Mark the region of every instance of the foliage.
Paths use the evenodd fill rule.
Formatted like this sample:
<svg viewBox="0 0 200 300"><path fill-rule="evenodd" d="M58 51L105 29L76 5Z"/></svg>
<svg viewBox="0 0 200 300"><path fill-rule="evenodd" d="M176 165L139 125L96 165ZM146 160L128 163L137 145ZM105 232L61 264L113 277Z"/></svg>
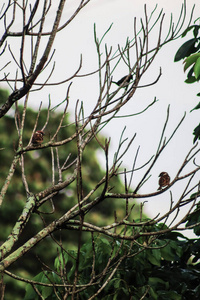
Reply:
<svg viewBox="0 0 200 300"><path fill-rule="evenodd" d="M78 280L79 292L79 299L86 299L95 294L102 285L102 272L106 269L106 279L108 279L111 273L114 272L113 280L107 281L105 287L95 299L140 299L144 296L144 299L179 299L186 300L190 298L195 299L199 299L200 295L200 256L199 252L200 240L196 239L187 239L181 233L174 232L169 234L161 236L157 239L148 247L145 238L140 238L136 244L129 241L110 240L101 236L96 236L93 240L89 240L81 247ZM76 262L74 258L77 253L73 250L65 252L60 252L54 263L54 270L42 272L35 277L34 281L48 284L55 283L54 290L53 287L37 285L37 289L45 299L55 299L55 289L58 296L63 299L67 289L63 287L63 279L57 274L66 274L65 282L66 286L73 288L73 280L76 267ZM39 299L31 285L27 285L25 300ZM116 262L118 257L123 257L127 254L126 258L122 259L118 268L116 269ZM93 276L96 276L96 280L91 286L89 283ZM160 229L155 226L152 230L157 231ZM106 265L111 256L109 266ZM95 255L95 262L92 260ZM163 226L160 223L159 227Z"/></svg>
<svg viewBox="0 0 200 300"><path fill-rule="evenodd" d="M200 25L195 25L190 26L183 32L182 37L185 37L191 30L193 33L193 38L183 43L183 44L178 50L175 56L174 61L176 62L182 60L180 59L184 59L183 64L184 62L184 72L189 69L185 82L189 84L197 82L199 82L200 76L200 35L199 33L200 29ZM193 135L194 133L194 142L195 144L196 140L200 139L200 123L194 130ZM200 101L199 103L190 111L196 110L200 108ZM200 92L196 95L200 97Z"/></svg>

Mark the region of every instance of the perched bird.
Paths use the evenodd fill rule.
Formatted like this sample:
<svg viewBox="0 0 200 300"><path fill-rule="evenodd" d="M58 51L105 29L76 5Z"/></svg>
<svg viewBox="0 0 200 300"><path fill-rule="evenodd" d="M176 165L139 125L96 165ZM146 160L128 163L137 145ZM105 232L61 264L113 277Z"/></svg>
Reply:
<svg viewBox="0 0 200 300"><path fill-rule="evenodd" d="M161 172L159 176L160 177L158 183L159 183L159 187L158 190L160 190L164 187L169 185L170 183L170 177L167 172Z"/></svg>
<svg viewBox="0 0 200 300"><path fill-rule="evenodd" d="M124 85L123 86L123 87L127 87L129 83L131 80L132 78L133 80L133 75L132 74L128 75L127 75L123 77L118 81L117 82L113 81L111 81L119 86L125 81ZM125 80L126 78L126 82Z"/></svg>
<svg viewBox="0 0 200 300"><path fill-rule="evenodd" d="M35 146L40 145L43 141L44 132L40 130L36 131L33 135L32 140L32 144Z"/></svg>

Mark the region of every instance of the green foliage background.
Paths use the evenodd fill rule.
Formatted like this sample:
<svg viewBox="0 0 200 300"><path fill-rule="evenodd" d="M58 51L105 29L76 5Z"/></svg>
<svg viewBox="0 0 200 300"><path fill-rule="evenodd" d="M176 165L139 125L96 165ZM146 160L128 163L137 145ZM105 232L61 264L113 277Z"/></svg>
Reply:
<svg viewBox="0 0 200 300"><path fill-rule="evenodd" d="M184 38L188 33L192 32L193 34L193 38L188 40L189 41L184 42L178 50L175 56L174 61L177 62L183 59L184 59L183 64L184 62L184 71L185 73L187 69L187 79L184 81L189 84L190 84L199 82L200 78L200 33L199 35L200 29L200 25L195 24L190 26L183 32L182 37ZM194 138L194 143L198 140L200 139L200 124L196 127L195 127L193 132ZM191 112L200 108L200 101L191 111ZM200 17L194 22L196 23L200 21ZM199 97L200 95L200 91L197 95Z"/></svg>
<svg viewBox="0 0 200 300"><path fill-rule="evenodd" d="M44 224L48 224L65 213L77 203L76 192L76 184L74 181L69 188L59 193L52 199L55 207L55 212L51 215L52 209L50 203L43 205L39 210L47 214L40 214L34 213L16 245L14 250L43 228ZM8 190L0 211L0 241L5 241L11 230L21 213L26 200L26 195L21 176L20 166L17 166L15 173ZM24 157L25 163L25 172L30 191L36 193L52 185L51 184L52 173L51 166L51 154L50 149L41 149L43 150L28 151ZM41 261L48 265L49 267L53 267L55 257L57 256L57 245L49 238L40 243L30 252L16 262L10 269L16 274L27 278L31 278L41 271ZM0 187L1 187L8 173L18 141L18 136L15 123L13 110L13 116L6 116L1 119L0 126L1 137L0 142ZM98 161L97 154L99 147L97 141L92 140L83 155L83 181L84 193L87 194L105 174ZM114 210L119 217L124 214L125 203L124 200L109 199L96 206L84 220L100 225L107 225L112 219L114 222ZM16 299L22 299L25 284L5 276L6 283L7 299L13 299L14 294ZM78 236L76 232L64 229L54 234L57 239L62 239L64 248L74 250L78 241ZM37 117L37 112L30 109L27 109L23 139L24 146L28 143ZM51 111L49 124L45 130L45 135L44 142L47 142L56 130L62 116L62 112ZM73 161L77 155L76 141L73 141L59 148L60 165L62 165L70 153L70 161ZM69 125L69 120L67 116L64 121L65 126L59 131L58 140L63 139L71 136L75 131L75 125ZM118 176L111 179L111 186L115 192L120 192L124 191L123 185ZM41 129L46 122L47 110L43 109L41 112L37 129ZM0 102L3 102L8 92L0 89ZM133 209L132 219L139 215L139 208L137 204ZM64 178L67 178L73 172L73 167L64 172ZM89 236L86 232L83 237L83 242L87 241ZM23 107L18 107L19 114L21 114ZM98 194L94 194L91 198L92 201ZM56 154L54 148L55 160ZM58 179L58 173L55 178Z"/></svg>
<svg viewBox="0 0 200 300"><path fill-rule="evenodd" d="M200 244L200 240L193 239L189 240L179 233L174 232L169 234L161 236L154 242L149 249L143 247L146 239L140 238L137 243L130 249L131 241L124 242L122 248L119 240L114 241L101 237L95 237L95 274L101 274L111 256L113 260L109 269L113 270L117 262L117 258L122 257L125 253L129 253L127 257L121 263L115 274L102 291L95 299L112 300L128 299L136 300L140 299L165 300L171 299L176 300L184 300L193 299L198 300L200 296L200 256L199 252ZM46 271L39 274L33 279L38 282L63 284L56 272L67 270L67 282L73 284L75 265L75 260L71 257L76 257L76 252L72 250L67 253L59 254L54 263L55 271L51 272ZM90 279L90 275L92 271L92 244L89 239L81 248L78 284L87 284ZM102 281L90 286L79 293L79 299L86 300L90 298L102 285ZM37 286L44 299L56 299L53 288ZM35 300L39 299L30 285L27 284L25 300ZM57 293L62 300L65 293L64 288L57 288ZM152 231L160 230L162 225L151 227ZM109 271L106 278L110 275Z"/></svg>

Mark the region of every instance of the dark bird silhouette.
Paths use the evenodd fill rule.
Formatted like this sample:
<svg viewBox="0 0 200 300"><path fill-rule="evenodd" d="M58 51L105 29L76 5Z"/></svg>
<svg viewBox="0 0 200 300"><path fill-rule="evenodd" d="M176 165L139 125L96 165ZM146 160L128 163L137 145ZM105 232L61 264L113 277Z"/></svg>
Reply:
<svg viewBox="0 0 200 300"><path fill-rule="evenodd" d="M33 135L32 139L32 143L34 146L41 145L41 144L43 141L44 132L40 130L36 131Z"/></svg>
<svg viewBox="0 0 200 300"><path fill-rule="evenodd" d="M160 177L158 183L159 183L159 187L158 190L160 190L164 187L168 186L170 183L170 177L167 172L161 172L159 176Z"/></svg>
<svg viewBox="0 0 200 300"><path fill-rule="evenodd" d="M124 83L123 87L127 87L128 86L130 81L131 81L132 78L133 80L133 75L132 74L128 75L127 75L123 77L118 81L117 82L113 81L111 81L119 86L124 82Z"/></svg>

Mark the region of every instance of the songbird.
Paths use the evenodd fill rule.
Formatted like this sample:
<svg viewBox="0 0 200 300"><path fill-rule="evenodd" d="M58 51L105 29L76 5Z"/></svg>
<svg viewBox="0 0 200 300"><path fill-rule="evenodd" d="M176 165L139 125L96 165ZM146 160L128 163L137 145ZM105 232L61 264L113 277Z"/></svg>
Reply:
<svg viewBox="0 0 200 300"><path fill-rule="evenodd" d="M118 81L117 82L113 81L111 81L119 86L124 82L124 83L123 87L127 87L129 83L131 80L132 78L133 80L133 76L134 75L131 74L127 75L123 77Z"/></svg>
<svg viewBox="0 0 200 300"><path fill-rule="evenodd" d="M167 172L161 172L159 176L160 177L158 183L159 183L159 187L158 190L160 190L164 187L168 186L170 183L170 177Z"/></svg>
<svg viewBox="0 0 200 300"><path fill-rule="evenodd" d="M44 132L40 130L36 131L33 135L32 139L32 143L34 146L41 145L41 144L43 141Z"/></svg>

